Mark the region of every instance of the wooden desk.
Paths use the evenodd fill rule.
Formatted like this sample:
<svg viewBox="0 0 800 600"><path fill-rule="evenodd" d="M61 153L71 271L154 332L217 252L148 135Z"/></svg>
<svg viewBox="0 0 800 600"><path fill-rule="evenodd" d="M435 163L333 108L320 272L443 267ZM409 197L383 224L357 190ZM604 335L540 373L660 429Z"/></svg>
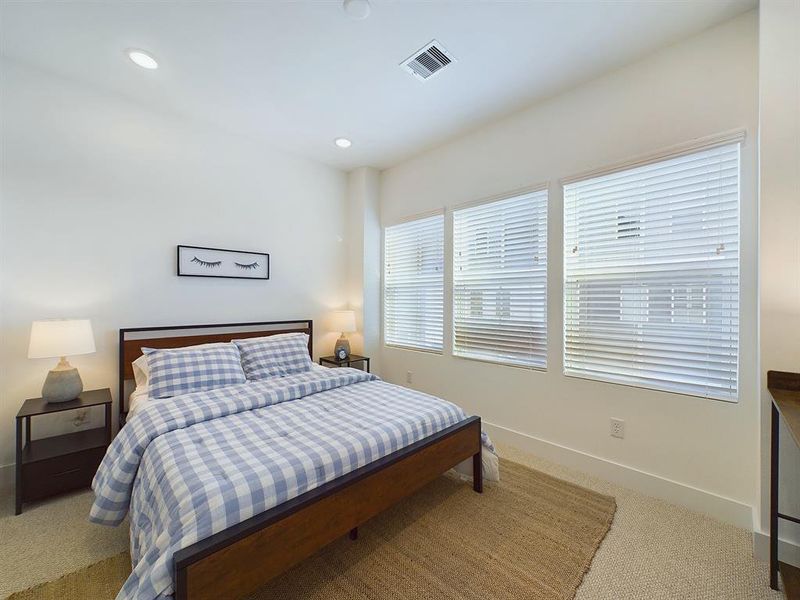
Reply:
<svg viewBox="0 0 800 600"><path fill-rule="evenodd" d="M781 573L787 600L800 600L800 569L778 560L778 523L779 519L800 523L800 518L780 513L778 505L779 477L779 445L780 419L783 419L796 445L800 448L800 373L768 371L768 389L772 396L771 423L770 511L770 588L778 590L778 570Z"/></svg>

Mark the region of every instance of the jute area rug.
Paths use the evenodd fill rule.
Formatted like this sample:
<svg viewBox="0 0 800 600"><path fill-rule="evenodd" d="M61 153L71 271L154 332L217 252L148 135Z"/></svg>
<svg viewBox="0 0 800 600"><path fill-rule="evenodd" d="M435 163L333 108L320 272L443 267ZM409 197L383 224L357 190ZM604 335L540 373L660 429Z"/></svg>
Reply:
<svg viewBox="0 0 800 600"><path fill-rule="evenodd" d="M250 596L250 600L353 600L490 599L571 600L591 564L592 558L610 527L616 508L614 499L507 461L501 462L501 483L486 485L482 496L472 491L470 484L448 477L439 478L408 499L359 528L359 540L340 539ZM8 600L112 600L130 572L129 555L124 553L13 595Z"/></svg>

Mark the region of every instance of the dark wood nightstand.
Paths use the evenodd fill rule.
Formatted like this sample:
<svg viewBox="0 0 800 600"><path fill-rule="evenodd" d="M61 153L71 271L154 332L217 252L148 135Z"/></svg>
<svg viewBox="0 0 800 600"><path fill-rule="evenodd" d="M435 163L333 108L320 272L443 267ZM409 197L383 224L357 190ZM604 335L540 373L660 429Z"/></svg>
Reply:
<svg viewBox="0 0 800 600"><path fill-rule="evenodd" d="M111 410L112 400L110 388L85 391L75 400L61 403L48 403L40 398L26 400L16 416L16 515L21 514L23 503L46 498L56 494L89 486L111 440ZM86 408L105 405L105 423L103 427L81 430L73 433L31 440L31 418L36 416ZM25 436L23 441L23 420L25 424Z"/></svg>
<svg viewBox="0 0 800 600"><path fill-rule="evenodd" d="M340 360L333 356L319 357L319 365L329 365L335 367L350 367L355 362L361 362L364 366L363 370L369 373L370 371L370 358L360 355L352 354L346 359Z"/></svg>

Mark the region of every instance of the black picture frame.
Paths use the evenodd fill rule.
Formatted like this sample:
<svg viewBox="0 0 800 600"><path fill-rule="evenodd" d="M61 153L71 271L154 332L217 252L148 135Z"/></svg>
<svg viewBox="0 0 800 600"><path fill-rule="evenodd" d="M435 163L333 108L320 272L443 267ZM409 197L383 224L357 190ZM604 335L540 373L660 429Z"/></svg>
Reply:
<svg viewBox="0 0 800 600"><path fill-rule="evenodd" d="M265 281L270 279L270 257L269 253L207 247L181 244L176 247L176 271L178 276L185 277L192 277L238 279ZM195 272L188 272L184 255L185 251L201 251L204 255L215 254L240 255L240 259L250 260L254 257L263 257L263 266L259 265L258 271L250 275L245 273L239 275L229 274L233 271L228 268L215 273L213 267L208 268L209 273ZM236 264L234 257L229 257L229 260Z"/></svg>

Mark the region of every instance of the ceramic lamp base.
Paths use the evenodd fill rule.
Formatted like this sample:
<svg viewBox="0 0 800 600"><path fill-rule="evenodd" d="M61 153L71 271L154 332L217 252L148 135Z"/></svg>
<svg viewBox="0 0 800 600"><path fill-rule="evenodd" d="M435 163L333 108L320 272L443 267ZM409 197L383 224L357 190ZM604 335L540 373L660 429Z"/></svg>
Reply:
<svg viewBox="0 0 800 600"><path fill-rule="evenodd" d="M340 337L337 341L335 345L334 351L334 355L338 358L340 358L340 350L344 350L345 354L345 358L349 357L351 352L349 340L344 337Z"/></svg>
<svg viewBox="0 0 800 600"><path fill-rule="evenodd" d="M77 398L83 390L83 384L77 369L75 368L59 369L50 370L47 376L42 389L42 398L46 401L50 403L68 402Z"/></svg>

